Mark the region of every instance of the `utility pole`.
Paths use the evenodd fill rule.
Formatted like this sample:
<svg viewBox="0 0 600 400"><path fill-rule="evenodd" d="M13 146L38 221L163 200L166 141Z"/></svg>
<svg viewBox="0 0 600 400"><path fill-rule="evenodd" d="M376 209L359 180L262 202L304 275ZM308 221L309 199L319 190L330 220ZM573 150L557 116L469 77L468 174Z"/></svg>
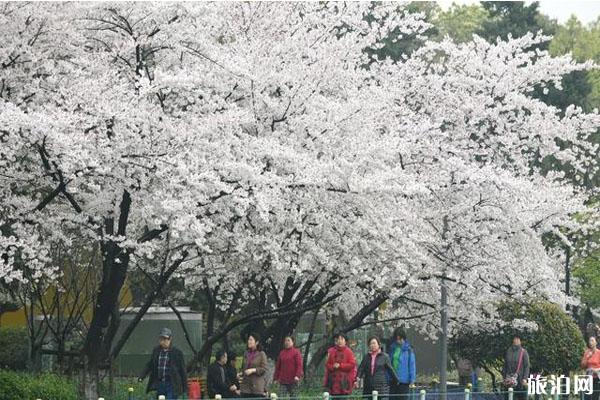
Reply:
<svg viewBox="0 0 600 400"><path fill-rule="evenodd" d="M440 385L439 389L440 393L440 400L447 400L447 376L448 354L448 307L446 269L445 266L441 281L441 309L440 313L441 325L440 365ZM449 229L449 224L448 215L445 215L443 219L442 239L446 242Z"/></svg>
<svg viewBox="0 0 600 400"><path fill-rule="evenodd" d="M441 282L441 309L440 313L441 319L441 335L440 358L440 400L447 400L447 384L448 336L448 317L447 306L448 304L446 278L444 273Z"/></svg>

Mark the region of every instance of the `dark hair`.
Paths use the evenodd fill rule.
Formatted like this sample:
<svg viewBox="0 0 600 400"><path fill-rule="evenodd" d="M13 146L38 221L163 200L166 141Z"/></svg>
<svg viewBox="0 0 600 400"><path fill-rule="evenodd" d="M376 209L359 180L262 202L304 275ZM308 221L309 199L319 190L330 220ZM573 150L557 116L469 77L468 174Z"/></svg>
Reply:
<svg viewBox="0 0 600 400"><path fill-rule="evenodd" d="M348 337L342 332L338 332L334 334L333 337L334 340L340 337L342 337L347 341L348 341Z"/></svg>
<svg viewBox="0 0 600 400"><path fill-rule="evenodd" d="M373 336L369 337L367 341L367 345L370 345L370 343L372 340L376 340L380 348L382 347L380 339L376 336Z"/></svg>
<svg viewBox="0 0 600 400"><path fill-rule="evenodd" d="M229 351L228 354L228 362L236 359L237 358L237 354L235 352L231 351Z"/></svg>
<svg viewBox="0 0 600 400"><path fill-rule="evenodd" d="M228 353L224 350L222 349L217 351L216 350L215 357L215 361L219 361L223 356L227 354Z"/></svg>
<svg viewBox="0 0 600 400"><path fill-rule="evenodd" d="M398 338L398 337L402 339L406 339L407 337L406 333L404 329L400 327L399 327L395 329L393 333L393 341L397 340Z"/></svg>
<svg viewBox="0 0 600 400"><path fill-rule="evenodd" d="M251 336L257 343L256 350L258 351L262 351L262 347L260 343L261 340L259 335L257 333L251 332L246 337L246 342Z"/></svg>
<svg viewBox="0 0 600 400"><path fill-rule="evenodd" d="M522 339L521 334L517 332L513 334L512 337L513 341L516 337L517 338L520 340Z"/></svg>
<svg viewBox="0 0 600 400"><path fill-rule="evenodd" d="M294 345L295 343L295 339L291 334L289 335L284 336L284 342L286 338L290 338Z"/></svg>

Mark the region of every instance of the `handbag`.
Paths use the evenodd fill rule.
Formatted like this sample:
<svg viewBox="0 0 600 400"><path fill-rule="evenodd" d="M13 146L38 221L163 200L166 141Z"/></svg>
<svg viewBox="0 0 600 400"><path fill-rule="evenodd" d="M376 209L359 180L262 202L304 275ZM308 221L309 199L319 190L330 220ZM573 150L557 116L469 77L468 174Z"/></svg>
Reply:
<svg viewBox="0 0 600 400"><path fill-rule="evenodd" d="M511 374L508 374L504 379L504 385L508 388L513 388L517 386L518 386L518 372L519 372L521 368L524 350L521 347L519 355L518 364L515 372Z"/></svg>

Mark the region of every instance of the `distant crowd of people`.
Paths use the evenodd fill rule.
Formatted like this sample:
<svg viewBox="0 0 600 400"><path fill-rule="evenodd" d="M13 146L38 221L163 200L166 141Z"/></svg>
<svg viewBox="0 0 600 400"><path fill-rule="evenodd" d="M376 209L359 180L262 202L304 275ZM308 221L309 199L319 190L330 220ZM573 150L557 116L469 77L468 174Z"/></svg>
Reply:
<svg viewBox="0 0 600 400"><path fill-rule="evenodd" d="M416 381L416 363L415 354L404 330L396 328L385 352L380 338L373 336L368 339L368 351L358 364L354 353L348 345L348 337L343 333L334 334L334 345L327 350L323 387L332 397L351 395L354 389L362 387L363 397L370 397L377 390L379 399L398 398L409 394L410 388ZM207 369L207 394L211 400L218 395L224 398L264 398L268 397L267 354L262 350L260 337L254 332L247 336L247 349L244 355L241 370L237 369L237 355L221 350L216 352L214 361ZM149 376L147 391L156 391L157 396L163 395L168 400L179 399L186 391L187 374L182 352L172 345L172 332L166 328L160 332L159 342L139 379L141 381ZM286 336L283 342L283 348L277 358L272 380L279 385L278 397L294 399L299 396L299 386L304 376L303 358L292 336ZM502 372L504 389L513 388L515 400L525 400L528 395L527 387L530 374L529 354L523 346L519 335L514 335L510 346L506 352ZM593 376L593 393L588 400L600 400L600 351L595 337L590 337L580 364L587 374Z"/></svg>
<svg viewBox="0 0 600 400"><path fill-rule="evenodd" d="M353 351L348 345L348 337L343 333L334 334L334 346L328 348L324 380L325 389L332 397L348 395L361 386L365 395L370 395L375 390L379 392L380 399L386 400L390 394L397 395L408 395L410 385L416 382L416 361L414 352L407 340L406 333L400 328L395 330L388 352L384 352L381 340L377 337L371 337L368 341L369 350L358 365ZM266 398L268 394L267 357L261 346L260 337L254 332L247 336L247 349L243 358L241 371L237 371L237 356L231 352L220 350L215 353L215 361L207 369L207 395L213 400L218 394L223 398ZM140 382L149 376L147 392L155 391L157 396L163 395L168 400L178 399L186 393L187 375L181 351L172 345L172 332L165 327L159 334L159 345L154 350L139 379ZM304 376L304 370L302 354L295 346L295 339L291 336L285 336L283 346L277 358L272 379L279 386L278 397L294 399L299 396L299 386Z"/></svg>

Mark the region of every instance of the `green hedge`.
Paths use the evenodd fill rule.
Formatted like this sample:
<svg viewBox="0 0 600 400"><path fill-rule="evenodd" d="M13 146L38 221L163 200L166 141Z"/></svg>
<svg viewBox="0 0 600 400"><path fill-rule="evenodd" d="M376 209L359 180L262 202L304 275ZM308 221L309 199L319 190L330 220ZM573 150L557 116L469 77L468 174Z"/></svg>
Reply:
<svg viewBox="0 0 600 400"><path fill-rule="evenodd" d="M76 388L74 383L66 379L53 374L32 375L5 370L0 370L0 400L27 400L40 398L46 400L77 400L78 396Z"/></svg>
<svg viewBox="0 0 600 400"><path fill-rule="evenodd" d="M0 368L4 368L14 370L25 370L27 366L29 350L28 339L26 328L16 327L4 327L0 329Z"/></svg>
<svg viewBox="0 0 600 400"><path fill-rule="evenodd" d="M558 305L547 302L538 301L530 303L524 306L515 302L505 302L499 305L498 310L501 317L507 325L499 328L482 331L463 330L454 336L450 343L450 349L453 354L469 359L492 368L501 369L506 349L512 344L512 334L520 333L523 345L527 349L530 359L531 371L547 375L552 373L559 374L568 371L576 371L579 367L579 362L585 348L585 341L577 325L569 315ZM516 329L507 323L518 319L533 322L538 326L537 330Z"/></svg>

